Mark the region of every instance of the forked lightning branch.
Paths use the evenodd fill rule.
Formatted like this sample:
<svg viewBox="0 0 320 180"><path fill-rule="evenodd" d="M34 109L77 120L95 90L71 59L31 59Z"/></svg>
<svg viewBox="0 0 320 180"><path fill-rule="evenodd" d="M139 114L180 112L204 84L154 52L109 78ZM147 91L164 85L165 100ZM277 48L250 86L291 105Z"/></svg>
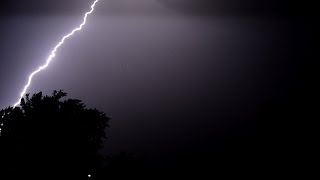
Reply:
<svg viewBox="0 0 320 180"><path fill-rule="evenodd" d="M89 15L92 14L95 9L95 7L99 0L95 0L91 6L91 10L85 13L83 20L83 21L78 27L74 29L68 34L63 37L60 41L54 48L47 59L45 64L39 67L29 75L27 83L24 87L20 94L19 100L12 106L15 107L19 105L26 92L30 86L32 82L33 77L40 72L47 68L56 55L56 53L66 40L73 36L76 32L80 31L86 23Z"/></svg>

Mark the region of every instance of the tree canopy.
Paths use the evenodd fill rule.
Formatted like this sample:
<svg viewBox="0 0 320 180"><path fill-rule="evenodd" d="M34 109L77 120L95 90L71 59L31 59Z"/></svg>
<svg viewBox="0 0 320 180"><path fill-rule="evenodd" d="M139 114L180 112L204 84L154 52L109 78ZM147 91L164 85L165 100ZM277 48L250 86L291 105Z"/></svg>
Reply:
<svg viewBox="0 0 320 180"><path fill-rule="evenodd" d="M51 96L44 95L40 92L31 96L28 94L21 100L20 107L13 108L9 107L0 111L0 124L1 128L0 145L0 163L0 173L7 173L6 175L12 178L18 176L46 179L50 176L52 178L62 178L83 179L87 179L88 174L94 174L99 164L100 157L98 151L102 146L103 139L106 138L105 129L108 125L109 119L106 114L96 109L87 108L79 99L67 99L64 91L54 91Z"/></svg>

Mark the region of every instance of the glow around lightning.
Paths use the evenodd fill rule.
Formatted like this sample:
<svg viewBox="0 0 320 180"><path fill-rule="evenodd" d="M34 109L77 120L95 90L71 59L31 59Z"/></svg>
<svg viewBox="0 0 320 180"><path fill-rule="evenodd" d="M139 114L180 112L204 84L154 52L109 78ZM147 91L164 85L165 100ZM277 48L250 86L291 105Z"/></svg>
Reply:
<svg viewBox="0 0 320 180"><path fill-rule="evenodd" d="M81 30L86 23L87 22L87 18L94 10L96 3L100 0L95 0L91 6L91 10L85 13L83 20L83 21L78 27L74 29L68 34L63 37L60 42L56 45L47 59L45 64L41 66L36 70L32 72L29 76L27 84L24 87L21 93L20 92L20 96L19 100L12 106L14 107L18 106L20 104L21 100L26 93L27 90L30 86L32 82L33 77L40 72L48 67L50 63L56 55L56 53L60 47L64 44L65 40L66 40L74 35L76 32Z"/></svg>

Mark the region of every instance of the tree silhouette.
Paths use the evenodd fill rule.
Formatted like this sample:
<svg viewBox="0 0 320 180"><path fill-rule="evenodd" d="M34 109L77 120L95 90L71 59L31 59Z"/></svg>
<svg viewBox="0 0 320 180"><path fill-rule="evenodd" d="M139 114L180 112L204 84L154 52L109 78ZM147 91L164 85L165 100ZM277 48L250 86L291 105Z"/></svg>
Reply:
<svg viewBox="0 0 320 180"><path fill-rule="evenodd" d="M41 92L33 95L30 99L29 93L21 102L20 107L13 108L9 107L0 111L0 123L1 127L0 146L0 177L7 177L3 179L31 178L34 179L59 179L63 178L78 179L88 179L88 174L92 175L92 180L101 162L101 156L99 156L98 151L102 146L103 139L106 138L105 129L108 125L109 118L104 113L94 109L88 109L80 100L74 99L66 99L66 93L62 91L54 91L52 96L44 96Z"/></svg>

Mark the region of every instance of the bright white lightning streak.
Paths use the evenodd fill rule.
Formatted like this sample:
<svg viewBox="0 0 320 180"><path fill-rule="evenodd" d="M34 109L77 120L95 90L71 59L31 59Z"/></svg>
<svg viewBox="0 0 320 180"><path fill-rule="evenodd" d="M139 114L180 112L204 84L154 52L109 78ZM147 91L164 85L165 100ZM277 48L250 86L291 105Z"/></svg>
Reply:
<svg viewBox="0 0 320 180"><path fill-rule="evenodd" d="M63 37L60 42L56 45L47 59L45 64L41 66L36 70L29 75L28 81L20 95L20 96L19 100L12 106L14 107L18 106L20 104L21 100L26 93L27 89L28 89L32 82L33 77L38 73L47 68L52 60L56 55L56 53L59 48L65 41L65 40L69 38L73 35L78 31L80 31L87 21L87 17L96 9L94 9L96 4L99 0L95 0L91 6L91 10L85 13L83 21L80 25L80 26L76 28L71 32Z"/></svg>

